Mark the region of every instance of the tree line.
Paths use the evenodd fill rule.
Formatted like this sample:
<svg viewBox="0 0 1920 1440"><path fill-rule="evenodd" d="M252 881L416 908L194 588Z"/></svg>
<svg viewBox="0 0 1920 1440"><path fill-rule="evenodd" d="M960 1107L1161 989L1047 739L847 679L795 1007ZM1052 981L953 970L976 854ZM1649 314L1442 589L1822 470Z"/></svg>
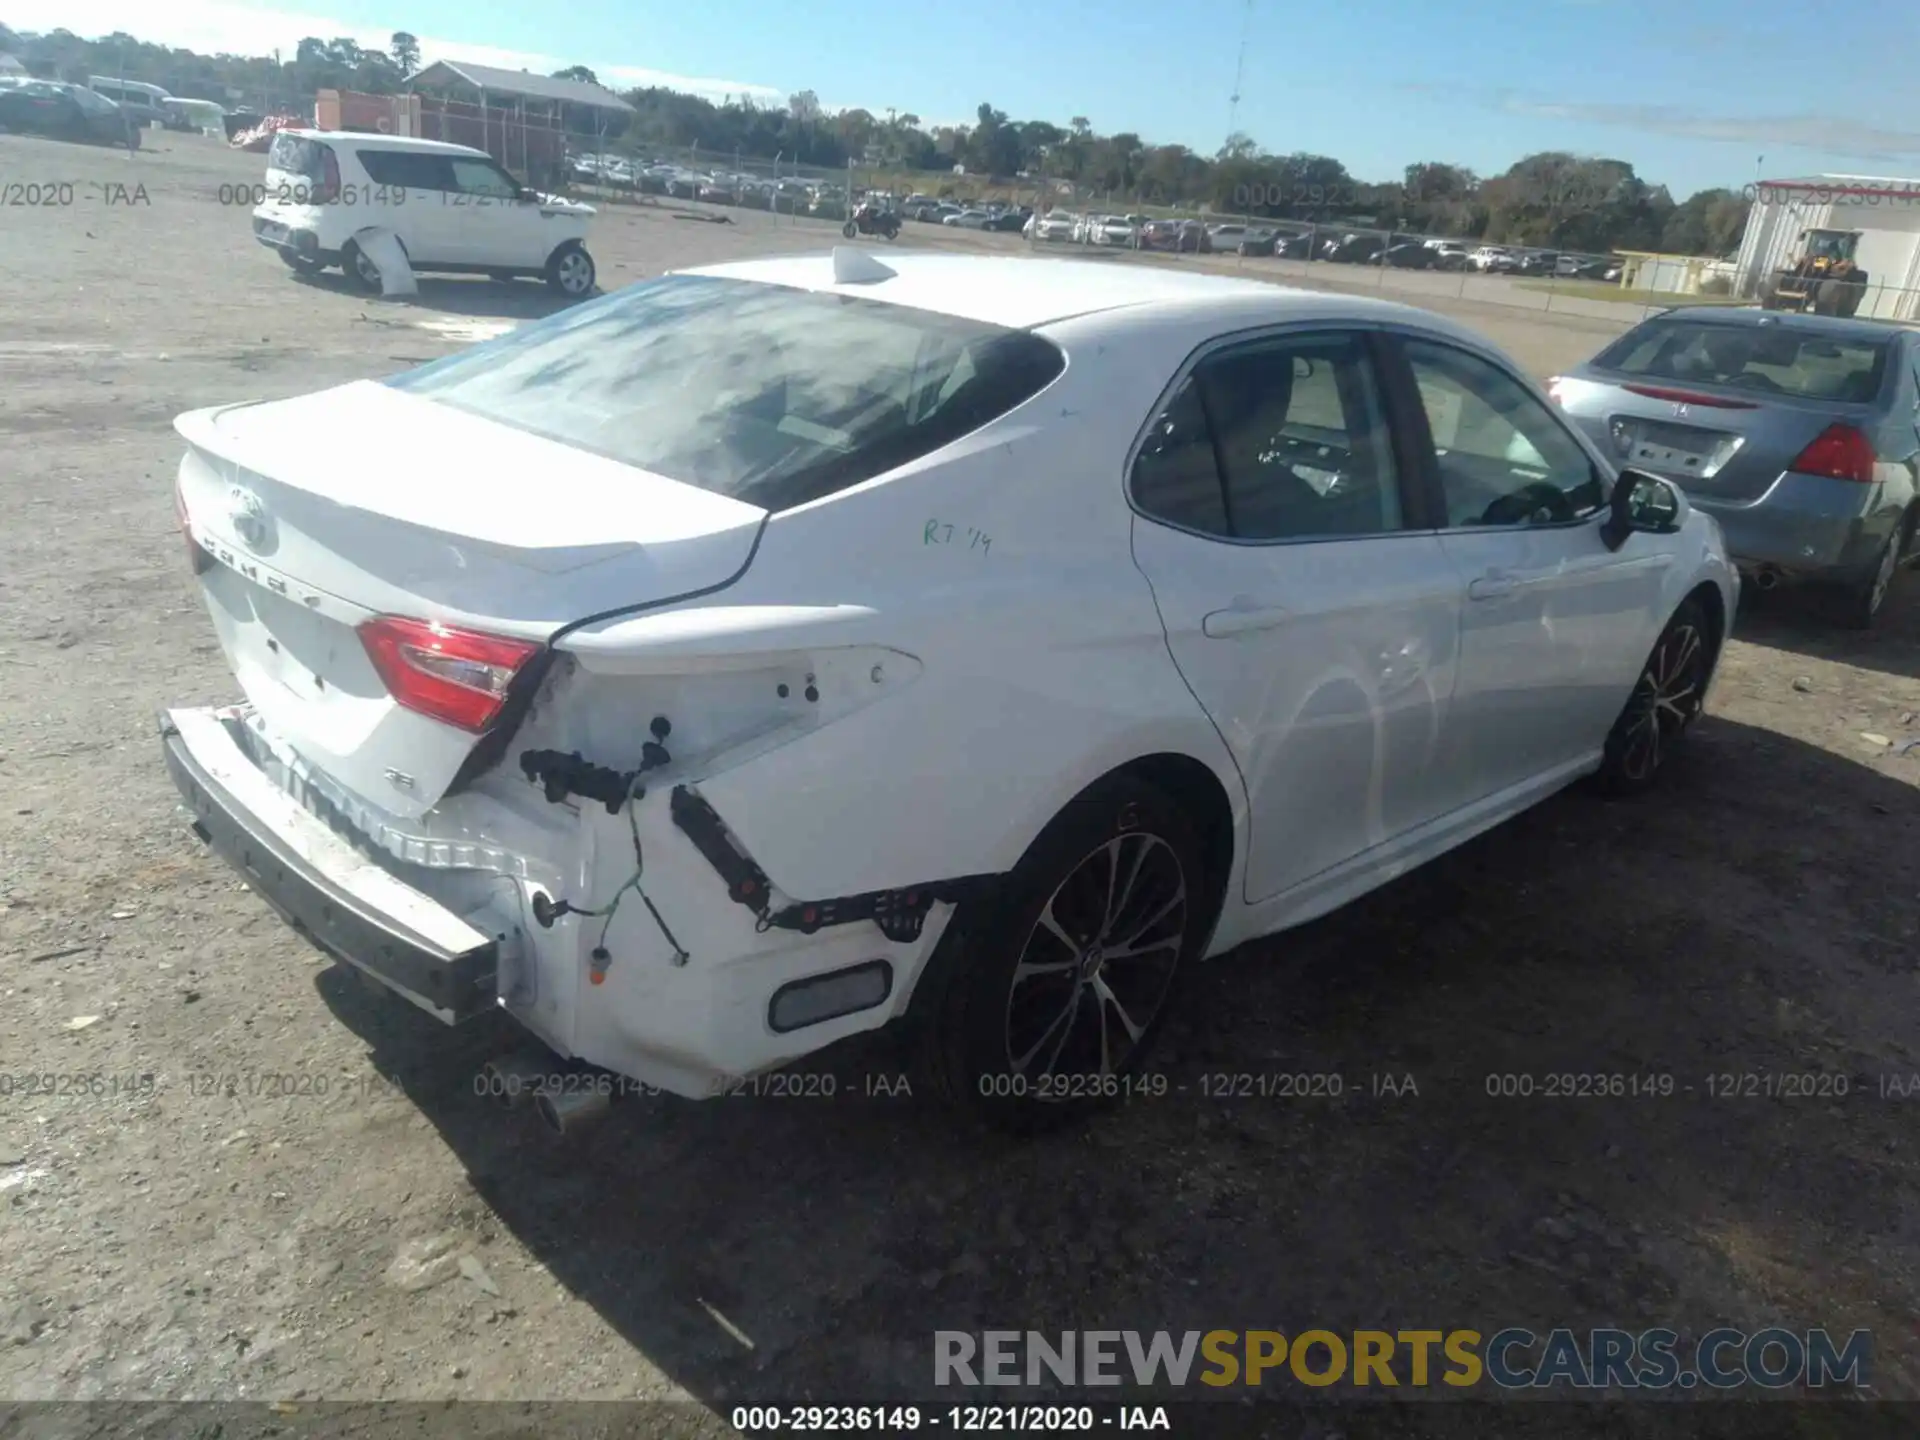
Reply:
<svg viewBox="0 0 1920 1440"><path fill-rule="evenodd" d="M1677 202L1665 187L1642 180L1628 161L1546 152L1527 155L1498 175L1484 176L1447 161L1418 162L1390 181L1362 181L1329 155L1269 152L1248 135L1235 134L1212 156L1175 144L1150 144L1132 131L1101 135L1084 115L1061 124L1017 119L983 101L970 125L928 125L911 111L825 110L812 91L800 91L777 105L738 95L718 102L657 86L623 92L635 113L608 121L585 111L569 114L568 127L617 151L698 150L707 154L817 168L864 167L952 176L956 167L993 185L1067 183L1077 197L1110 203L1199 208L1248 217L1362 225L1598 253L1616 249L1723 255L1737 248L1750 202L1731 189L1708 189ZM346 39L303 38L291 56L208 55L143 42L122 32L89 41L64 30L21 36L0 25L0 50L17 54L32 72L72 79L103 73L160 84L175 95L271 108L306 108L320 88L396 93L421 63L416 37L396 31L383 51ZM572 65L557 75L598 84L590 68Z"/></svg>

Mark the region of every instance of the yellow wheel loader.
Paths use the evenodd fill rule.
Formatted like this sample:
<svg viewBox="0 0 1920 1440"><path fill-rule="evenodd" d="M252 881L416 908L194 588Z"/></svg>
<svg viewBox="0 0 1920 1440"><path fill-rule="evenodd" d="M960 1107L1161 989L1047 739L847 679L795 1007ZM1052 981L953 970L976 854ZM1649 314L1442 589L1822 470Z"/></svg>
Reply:
<svg viewBox="0 0 1920 1440"><path fill-rule="evenodd" d="M1862 232L1814 228L1801 234L1799 254L1792 262L1776 271L1762 293L1763 309L1805 312L1846 317L1855 314L1867 288L1868 276L1854 258Z"/></svg>

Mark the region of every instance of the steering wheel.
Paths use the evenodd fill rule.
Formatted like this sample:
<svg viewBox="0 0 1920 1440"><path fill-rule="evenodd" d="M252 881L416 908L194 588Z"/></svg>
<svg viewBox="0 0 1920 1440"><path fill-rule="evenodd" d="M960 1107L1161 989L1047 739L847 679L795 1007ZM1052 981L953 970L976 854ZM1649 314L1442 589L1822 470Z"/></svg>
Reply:
<svg viewBox="0 0 1920 1440"><path fill-rule="evenodd" d="M1573 508L1564 491L1549 482L1540 481L1531 483L1516 491L1499 496L1490 503L1480 517L1478 523L1484 525L1509 525L1529 522L1542 511L1546 512L1549 523L1574 519Z"/></svg>

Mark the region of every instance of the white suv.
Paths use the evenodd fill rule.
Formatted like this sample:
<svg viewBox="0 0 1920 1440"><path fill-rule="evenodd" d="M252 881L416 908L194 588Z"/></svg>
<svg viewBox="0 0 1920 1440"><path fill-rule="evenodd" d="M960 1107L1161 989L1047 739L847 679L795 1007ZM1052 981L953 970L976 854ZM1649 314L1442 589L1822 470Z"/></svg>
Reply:
<svg viewBox="0 0 1920 1440"><path fill-rule="evenodd" d="M276 134L269 152L262 199L253 210L254 235L297 271L311 275L336 264L364 289L380 290L382 277L362 242L374 231L394 234L414 271L488 274L498 279L540 275L559 293L577 299L592 293L597 272L583 240L594 207L531 192L482 150L442 142L349 132L286 130Z"/></svg>

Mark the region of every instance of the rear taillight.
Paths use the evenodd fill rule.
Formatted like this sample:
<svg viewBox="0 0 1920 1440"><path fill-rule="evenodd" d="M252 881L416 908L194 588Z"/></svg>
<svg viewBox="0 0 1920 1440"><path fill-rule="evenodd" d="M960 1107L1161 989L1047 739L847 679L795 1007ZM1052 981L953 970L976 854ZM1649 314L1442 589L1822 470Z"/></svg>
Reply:
<svg viewBox="0 0 1920 1440"><path fill-rule="evenodd" d="M1874 481L1876 455L1871 441L1860 429L1841 423L1833 423L1822 432L1792 462L1789 469L1797 473L1867 483Z"/></svg>
<svg viewBox="0 0 1920 1440"><path fill-rule="evenodd" d="M322 147L322 166L321 195L317 203L324 204L333 204L338 202L341 194L341 176L337 157L330 147Z"/></svg>
<svg viewBox="0 0 1920 1440"><path fill-rule="evenodd" d="M1627 384L1621 387L1631 393L1645 397L1680 404L1723 409L1742 410L1758 408L1754 403L1687 390L1647 385Z"/></svg>
<svg viewBox="0 0 1920 1440"><path fill-rule="evenodd" d="M432 622L381 615L358 626L358 634L380 677L401 707L474 733L485 729L499 714L516 673L540 650L539 644L451 628Z"/></svg>
<svg viewBox="0 0 1920 1440"><path fill-rule="evenodd" d="M187 550L191 571L196 576L205 573L214 563L213 558L197 541L192 534L191 523L180 481L176 478L174 493L176 515Z"/></svg>

